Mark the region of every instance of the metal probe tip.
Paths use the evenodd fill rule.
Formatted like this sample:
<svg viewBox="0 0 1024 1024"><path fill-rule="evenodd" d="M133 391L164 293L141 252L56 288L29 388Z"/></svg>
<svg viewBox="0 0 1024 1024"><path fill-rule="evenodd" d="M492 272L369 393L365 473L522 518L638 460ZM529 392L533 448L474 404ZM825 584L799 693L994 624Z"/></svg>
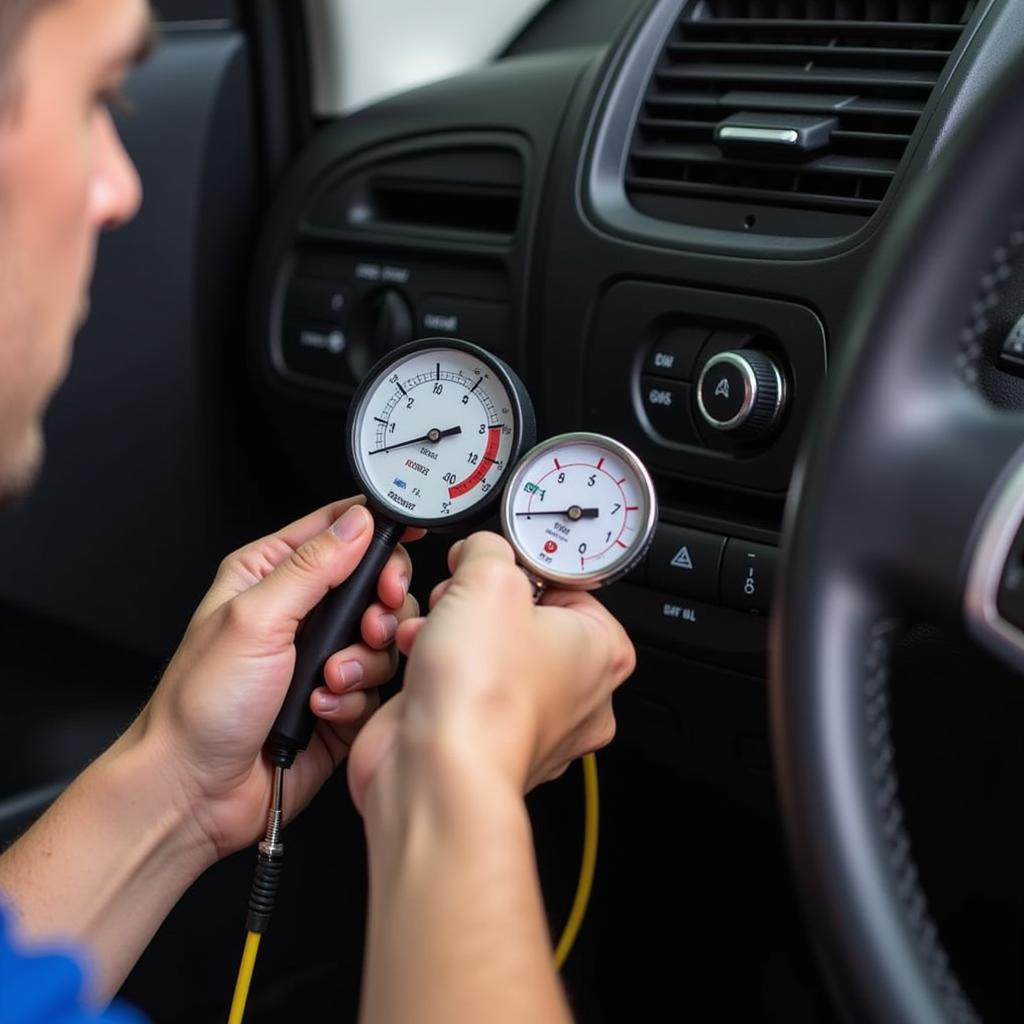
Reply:
<svg viewBox="0 0 1024 1024"><path fill-rule="evenodd" d="M284 768L275 765L274 771L272 800L267 823L265 837L258 847L260 853L269 857L278 857L284 854L284 844L280 840L280 834L282 829Z"/></svg>

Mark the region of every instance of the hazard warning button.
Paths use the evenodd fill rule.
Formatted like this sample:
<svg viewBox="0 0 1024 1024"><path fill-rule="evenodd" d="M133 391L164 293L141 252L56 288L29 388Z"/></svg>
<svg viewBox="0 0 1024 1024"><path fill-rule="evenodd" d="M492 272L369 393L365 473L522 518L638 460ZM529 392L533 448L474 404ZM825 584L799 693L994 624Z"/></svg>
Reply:
<svg viewBox="0 0 1024 1024"><path fill-rule="evenodd" d="M671 593L713 603L719 601L718 584L719 566L726 541L723 537L683 527L662 523L658 527L648 560L648 582L650 586Z"/></svg>

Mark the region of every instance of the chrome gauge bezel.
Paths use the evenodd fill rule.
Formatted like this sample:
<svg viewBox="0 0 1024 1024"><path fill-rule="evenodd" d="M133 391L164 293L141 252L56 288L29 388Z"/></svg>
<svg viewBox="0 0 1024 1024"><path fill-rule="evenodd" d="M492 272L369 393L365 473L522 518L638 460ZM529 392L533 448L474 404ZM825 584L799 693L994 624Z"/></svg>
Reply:
<svg viewBox="0 0 1024 1024"><path fill-rule="evenodd" d="M501 524L503 534L514 550L520 565L535 584L563 589L586 591L600 589L625 577L641 562L652 544L658 519L658 504L655 486L646 466L629 448L611 437L591 432L571 432L552 437L538 444L521 457L506 483L501 508ZM548 453L572 444L592 445L606 450L624 463L635 475L644 491L647 507L638 539L619 560L606 567L586 573L565 573L538 566L532 555L522 547L515 527L514 504L516 495L525 482L530 469Z"/></svg>
<svg viewBox="0 0 1024 1024"><path fill-rule="evenodd" d="M464 340L446 337L430 337L420 339L397 348L375 364L360 384L350 406L346 422L346 452L349 466L360 489L372 510L382 516L408 526L430 530L444 529L462 525L485 517L503 492L507 479L518 464L523 450L535 441L535 416L530 398L518 376L500 359L479 346ZM360 410L383 377L395 372L396 367L421 352L430 350L460 352L483 364L496 378L505 391L512 411L513 431L507 464L501 476L487 494L467 508L446 516L430 518L404 514L384 501L378 493L376 485L367 477L356 449Z"/></svg>

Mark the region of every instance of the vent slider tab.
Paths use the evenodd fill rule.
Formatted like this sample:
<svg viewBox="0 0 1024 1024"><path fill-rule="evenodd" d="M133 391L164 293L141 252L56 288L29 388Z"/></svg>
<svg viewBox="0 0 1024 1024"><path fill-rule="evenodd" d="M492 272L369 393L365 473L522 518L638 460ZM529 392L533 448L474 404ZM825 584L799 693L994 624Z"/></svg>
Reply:
<svg viewBox="0 0 1024 1024"><path fill-rule="evenodd" d="M832 133L838 126L837 117L803 114L759 112L740 112L727 117L717 125L714 137L717 144L725 152L767 147L777 152L787 151L796 154L804 154L825 148L830 144Z"/></svg>

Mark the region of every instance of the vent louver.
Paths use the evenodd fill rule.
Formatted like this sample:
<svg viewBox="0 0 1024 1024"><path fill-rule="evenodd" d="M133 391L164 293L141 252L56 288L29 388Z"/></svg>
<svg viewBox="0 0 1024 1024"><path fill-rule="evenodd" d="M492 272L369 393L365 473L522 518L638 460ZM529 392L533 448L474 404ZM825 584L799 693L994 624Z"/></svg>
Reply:
<svg viewBox="0 0 1024 1024"><path fill-rule="evenodd" d="M625 184L632 205L660 219L734 229L749 228L757 221L750 211L780 208L804 212L793 220L793 234L829 234L840 224L852 229L878 207L890 184L917 123L974 8L975 0L702 0L676 24L648 86L632 142ZM716 131L728 117L731 125L745 117L753 124L796 125L816 120L826 123L824 140L811 149L791 145L798 132L771 130L773 144L734 146L718 139Z"/></svg>

